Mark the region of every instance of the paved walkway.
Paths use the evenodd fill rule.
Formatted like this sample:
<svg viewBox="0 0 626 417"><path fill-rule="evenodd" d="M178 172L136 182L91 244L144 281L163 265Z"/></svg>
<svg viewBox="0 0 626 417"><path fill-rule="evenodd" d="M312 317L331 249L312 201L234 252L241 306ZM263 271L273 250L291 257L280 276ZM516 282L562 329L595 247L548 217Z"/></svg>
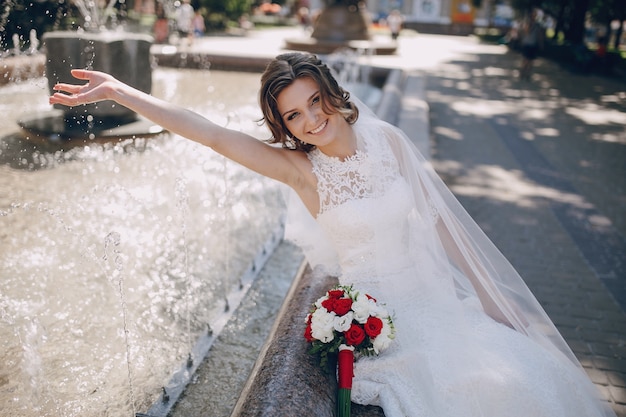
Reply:
<svg viewBox="0 0 626 417"><path fill-rule="evenodd" d="M425 71L427 79L426 97L430 107L433 160L437 169L470 213L519 271L564 336L591 377L620 416L626 416L626 315L626 121L626 84L615 80L573 74L546 60L539 60L532 82L521 82L516 78L519 56L498 46L479 45L472 39L456 40L468 50Z"/></svg>
<svg viewBox="0 0 626 417"><path fill-rule="evenodd" d="M519 271L573 349L592 379L601 389L620 417L626 416L626 83L622 80L572 74L551 61L539 59L531 82L517 80L519 56L502 46L480 44L475 38L417 34L409 32L400 37L397 55L368 57L371 64L420 71L426 81L425 97L430 107L430 142L433 164L471 214ZM252 31L245 37L208 37L195 41L189 52L271 58L282 51L285 37L303 36L298 28Z"/></svg>

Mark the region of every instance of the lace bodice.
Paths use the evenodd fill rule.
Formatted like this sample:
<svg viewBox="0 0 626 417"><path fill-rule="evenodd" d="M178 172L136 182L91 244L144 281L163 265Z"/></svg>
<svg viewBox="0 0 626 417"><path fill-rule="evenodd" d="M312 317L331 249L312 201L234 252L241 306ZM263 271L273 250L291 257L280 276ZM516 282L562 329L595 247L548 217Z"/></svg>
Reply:
<svg viewBox="0 0 626 417"><path fill-rule="evenodd" d="M338 158L327 156L317 149L308 155L313 164L313 171L316 175L318 180L318 193L320 197L320 214L339 206L351 200L359 199L378 198L382 197L387 189L398 177L398 168L389 149L385 147L383 142L365 144L366 149L357 149L356 153L342 161Z"/></svg>
<svg viewBox="0 0 626 417"><path fill-rule="evenodd" d="M362 279L379 275L391 271L381 271L375 260L381 257L386 260L385 267L400 268L408 263L406 256L406 242L408 235L406 228L406 218L410 210L408 185L401 175L395 158L390 148L382 140L359 144L359 148L354 155L342 161L335 157L327 156L317 149L308 154L318 181L318 192L320 200L320 211L317 216L318 222L326 232L338 254L342 275ZM380 237L379 230L385 230L384 235L389 237L382 245L375 241L376 236Z"/></svg>

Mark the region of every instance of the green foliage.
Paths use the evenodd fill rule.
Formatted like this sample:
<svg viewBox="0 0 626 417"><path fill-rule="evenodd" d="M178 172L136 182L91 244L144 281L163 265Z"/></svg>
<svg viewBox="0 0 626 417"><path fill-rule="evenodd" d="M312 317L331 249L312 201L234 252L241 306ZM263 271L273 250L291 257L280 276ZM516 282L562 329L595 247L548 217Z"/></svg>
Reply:
<svg viewBox="0 0 626 417"><path fill-rule="evenodd" d="M326 6L339 5L358 6L359 1L361 0L325 0L324 2Z"/></svg>
<svg viewBox="0 0 626 417"><path fill-rule="evenodd" d="M22 49L29 47L29 36L32 29L36 31L39 39L44 32L57 28L63 28L69 5L65 0L55 1L42 0L38 1L12 0L0 0L0 49L5 50L13 47L12 42L13 35L17 34L20 38L22 45Z"/></svg>
<svg viewBox="0 0 626 417"><path fill-rule="evenodd" d="M250 13L253 1L251 0L198 0L199 7L207 9L210 16L211 15L220 14L224 16L226 20L237 21L242 14Z"/></svg>
<svg viewBox="0 0 626 417"><path fill-rule="evenodd" d="M228 20L225 15L225 14L217 12L208 13L204 16L205 20L205 27L208 32L215 31L220 31L224 30L227 26Z"/></svg>
<svg viewBox="0 0 626 417"><path fill-rule="evenodd" d="M525 16L528 12L534 8L540 7L541 0L511 0L511 7L518 12L521 17Z"/></svg>
<svg viewBox="0 0 626 417"><path fill-rule="evenodd" d="M592 0L589 9L589 14L592 21L605 26L613 20L618 20L623 21L626 17L626 2L623 0Z"/></svg>
<svg viewBox="0 0 626 417"><path fill-rule="evenodd" d="M511 0L511 4L519 18L526 16L533 8L541 9L547 15L554 19L556 26L552 40L561 39L569 43L578 44L584 41L587 18L593 23L608 28L611 20L626 21L626 1L622 0ZM618 35L615 41L619 41Z"/></svg>
<svg viewBox="0 0 626 417"><path fill-rule="evenodd" d="M337 356L339 351L339 347L343 342L336 338L330 343L323 343L320 341L313 341L309 350L308 353L312 355L319 355L320 366L324 372L330 373L334 373L336 364Z"/></svg>

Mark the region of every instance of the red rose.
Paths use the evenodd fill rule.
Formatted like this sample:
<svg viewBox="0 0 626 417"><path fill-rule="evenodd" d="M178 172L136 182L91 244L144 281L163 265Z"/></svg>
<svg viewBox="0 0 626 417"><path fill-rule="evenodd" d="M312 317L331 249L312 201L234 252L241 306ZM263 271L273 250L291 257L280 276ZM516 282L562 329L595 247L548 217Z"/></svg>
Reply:
<svg viewBox="0 0 626 417"><path fill-rule="evenodd" d="M339 298L334 304L334 311L338 316L342 316L349 312L351 308L353 301L349 298Z"/></svg>
<svg viewBox="0 0 626 417"><path fill-rule="evenodd" d="M366 296L369 300L373 300L375 304L378 301L373 297L368 294L366 294Z"/></svg>
<svg viewBox="0 0 626 417"><path fill-rule="evenodd" d="M312 330L310 322L306 327L304 334L304 336L307 341L308 342L312 342L314 339L312 335Z"/></svg>
<svg viewBox="0 0 626 417"><path fill-rule="evenodd" d="M343 333L346 339L346 344L353 346L357 346L363 342L365 338L365 333L362 327L356 324L352 324L349 330Z"/></svg>
<svg viewBox="0 0 626 417"><path fill-rule="evenodd" d="M329 290L328 292L328 296L329 298L338 299L344 296L344 290L338 289L336 290Z"/></svg>
<svg viewBox="0 0 626 417"><path fill-rule="evenodd" d="M334 298L328 298L321 303L322 307L324 307L327 311L332 312L335 310L335 305L337 300Z"/></svg>
<svg viewBox="0 0 626 417"><path fill-rule="evenodd" d="M378 336L381 332L383 325L383 323L381 319L377 317L370 316L364 326L365 332L370 338L374 338Z"/></svg>

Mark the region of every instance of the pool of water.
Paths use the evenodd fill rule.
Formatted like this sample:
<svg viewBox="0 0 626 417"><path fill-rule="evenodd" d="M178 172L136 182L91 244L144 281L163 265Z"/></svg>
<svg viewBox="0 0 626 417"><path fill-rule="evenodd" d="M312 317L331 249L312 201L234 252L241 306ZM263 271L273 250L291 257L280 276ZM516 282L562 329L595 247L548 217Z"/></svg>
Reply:
<svg viewBox="0 0 626 417"><path fill-rule="evenodd" d="M0 364L0 401L3 415L18 417L99 415L106 416L129 416L147 409L160 394L160 389L188 355L196 339L224 309L226 296L280 220L284 208L278 185L238 166L202 146L170 134L101 145L79 146L62 152L55 144L32 143L21 136L16 121L25 115L49 110L46 78L0 87L0 110L5 121L0 127ZM268 131L255 122L261 115L256 101L259 74L157 68L153 73L153 94L196 111L219 123L265 139Z"/></svg>

